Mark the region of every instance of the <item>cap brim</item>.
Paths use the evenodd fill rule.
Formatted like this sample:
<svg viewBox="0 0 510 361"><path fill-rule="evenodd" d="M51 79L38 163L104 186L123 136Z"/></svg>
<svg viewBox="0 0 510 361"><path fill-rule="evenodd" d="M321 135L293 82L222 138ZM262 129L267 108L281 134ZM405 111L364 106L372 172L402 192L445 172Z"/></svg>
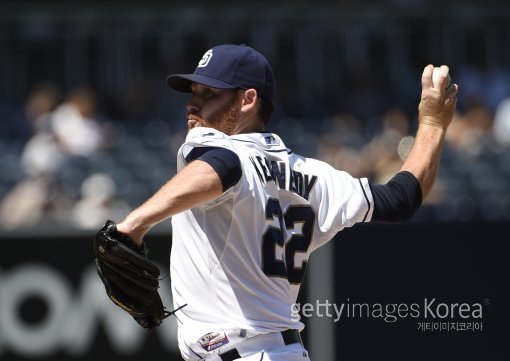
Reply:
<svg viewBox="0 0 510 361"><path fill-rule="evenodd" d="M237 86L206 76L201 75L197 74L174 74L167 77L166 81L169 86L174 89L178 91L185 92L191 92L191 83L198 83L212 88L225 89L233 89L237 88Z"/></svg>

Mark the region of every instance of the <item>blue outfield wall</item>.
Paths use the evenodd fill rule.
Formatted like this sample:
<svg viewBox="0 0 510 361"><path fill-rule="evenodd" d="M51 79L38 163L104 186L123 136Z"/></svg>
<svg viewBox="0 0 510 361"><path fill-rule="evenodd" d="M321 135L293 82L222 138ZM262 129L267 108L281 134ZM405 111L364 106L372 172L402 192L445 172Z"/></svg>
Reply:
<svg viewBox="0 0 510 361"><path fill-rule="evenodd" d="M335 247L336 263L336 289L335 296L338 310L344 304L344 313L336 322L337 360L442 360L510 360L510 351L506 345L510 333L509 288L510 265L508 258L510 247L508 233L510 229L510 223L430 223L390 225L358 225L337 235Z"/></svg>

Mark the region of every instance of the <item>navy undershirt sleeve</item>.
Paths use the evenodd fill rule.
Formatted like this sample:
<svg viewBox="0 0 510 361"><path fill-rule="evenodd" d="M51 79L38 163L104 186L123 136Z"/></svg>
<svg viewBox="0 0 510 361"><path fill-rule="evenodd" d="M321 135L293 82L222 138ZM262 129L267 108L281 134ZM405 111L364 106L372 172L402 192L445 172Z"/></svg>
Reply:
<svg viewBox="0 0 510 361"><path fill-rule="evenodd" d="M239 180L241 178L242 172L241 164L238 156L233 152L225 148L213 147L196 147L190 152L186 158L188 163L194 160L201 160L207 162L217 173L222 183L223 190L224 192L236 184Z"/></svg>
<svg viewBox="0 0 510 361"><path fill-rule="evenodd" d="M396 174L388 183L383 185L379 184L370 184L374 201L374 208L372 221L379 222L399 222L409 220L421 205L422 201L422 194L420 185L415 176L411 172L403 171Z"/></svg>

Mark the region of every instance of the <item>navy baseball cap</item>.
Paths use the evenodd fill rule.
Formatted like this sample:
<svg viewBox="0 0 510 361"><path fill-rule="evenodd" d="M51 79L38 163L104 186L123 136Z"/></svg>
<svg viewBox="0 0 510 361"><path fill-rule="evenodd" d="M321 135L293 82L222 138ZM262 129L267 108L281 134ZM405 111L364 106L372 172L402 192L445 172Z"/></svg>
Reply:
<svg viewBox="0 0 510 361"><path fill-rule="evenodd" d="M258 95L274 103L275 91L275 82L273 72L269 63L265 57L254 49L246 45L234 45L228 44L214 47L205 53L192 74L176 74L170 75L167 79L167 84L174 89L183 92L191 92L191 83L198 83L212 88L227 89L246 89L253 88L257 90Z"/></svg>

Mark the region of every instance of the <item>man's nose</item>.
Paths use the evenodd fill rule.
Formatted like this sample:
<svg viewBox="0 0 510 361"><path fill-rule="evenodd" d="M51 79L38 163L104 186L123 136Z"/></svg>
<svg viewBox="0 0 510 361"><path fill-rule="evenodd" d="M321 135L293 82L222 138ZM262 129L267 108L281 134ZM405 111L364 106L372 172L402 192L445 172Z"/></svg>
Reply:
<svg viewBox="0 0 510 361"><path fill-rule="evenodd" d="M198 113L200 108L200 106L196 98L196 96L192 96L186 105L186 110L187 108L188 113Z"/></svg>

